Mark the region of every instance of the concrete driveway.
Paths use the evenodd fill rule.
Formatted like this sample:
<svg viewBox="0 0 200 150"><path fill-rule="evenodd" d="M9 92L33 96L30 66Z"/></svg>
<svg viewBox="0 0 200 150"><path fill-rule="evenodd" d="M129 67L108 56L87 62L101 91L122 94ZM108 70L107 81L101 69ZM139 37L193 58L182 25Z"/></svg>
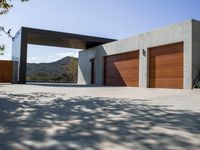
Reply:
<svg viewBox="0 0 200 150"><path fill-rule="evenodd" d="M125 150L129 149L133 150L147 150L151 149L156 150L200 150L200 90L181 90L159 89L124 88L120 87L96 87L68 86L60 84L30 85L8 85L0 84L0 150L64 150L68 149L77 150Z"/></svg>

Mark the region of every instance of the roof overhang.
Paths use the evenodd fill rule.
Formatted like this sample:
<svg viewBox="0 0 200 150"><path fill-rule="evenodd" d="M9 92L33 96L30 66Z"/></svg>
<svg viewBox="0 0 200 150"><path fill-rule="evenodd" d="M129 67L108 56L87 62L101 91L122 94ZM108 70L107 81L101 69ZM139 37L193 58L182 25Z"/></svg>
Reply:
<svg viewBox="0 0 200 150"><path fill-rule="evenodd" d="M22 27L20 31L22 34L26 36L27 44L32 44L49 46L62 47L69 48L82 49L86 49L94 47L107 43L114 41L116 41L115 39L111 39L98 37L83 35L68 33L53 31L38 29L23 27Z"/></svg>

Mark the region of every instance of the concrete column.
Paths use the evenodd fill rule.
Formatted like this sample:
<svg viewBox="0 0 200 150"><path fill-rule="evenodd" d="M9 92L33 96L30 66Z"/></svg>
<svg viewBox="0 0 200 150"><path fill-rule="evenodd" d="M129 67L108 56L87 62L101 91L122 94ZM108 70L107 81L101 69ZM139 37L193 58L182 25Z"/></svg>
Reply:
<svg viewBox="0 0 200 150"><path fill-rule="evenodd" d="M184 75L183 88L186 89L191 89L192 87L192 83L193 85L192 80L192 22L191 20L188 24L188 26L184 26L183 30L184 32L184 45L183 49L184 53Z"/></svg>
<svg viewBox="0 0 200 150"><path fill-rule="evenodd" d="M139 87L145 88L148 87L148 55L147 48L142 48L141 50L140 48L139 59Z"/></svg>
<svg viewBox="0 0 200 150"><path fill-rule="evenodd" d="M183 83L184 83L183 85L184 89L191 89L192 87L192 45L190 40L188 39L189 40L185 40L184 43L184 79Z"/></svg>
<svg viewBox="0 0 200 150"><path fill-rule="evenodd" d="M148 49L146 47L145 41L145 37L144 35L140 35L139 40L140 38L139 43L139 49L140 47L139 54L139 87L145 88L148 87Z"/></svg>

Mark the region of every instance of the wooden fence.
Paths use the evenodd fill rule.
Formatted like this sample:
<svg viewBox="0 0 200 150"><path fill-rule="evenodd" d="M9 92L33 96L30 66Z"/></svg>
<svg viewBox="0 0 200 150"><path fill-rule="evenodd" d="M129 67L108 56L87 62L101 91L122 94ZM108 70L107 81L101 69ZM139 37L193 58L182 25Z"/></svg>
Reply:
<svg viewBox="0 0 200 150"><path fill-rule="evenodd" d="M13 62L12 61L0 60L0 83L11 83L12 81L12 70Z"/></svg>

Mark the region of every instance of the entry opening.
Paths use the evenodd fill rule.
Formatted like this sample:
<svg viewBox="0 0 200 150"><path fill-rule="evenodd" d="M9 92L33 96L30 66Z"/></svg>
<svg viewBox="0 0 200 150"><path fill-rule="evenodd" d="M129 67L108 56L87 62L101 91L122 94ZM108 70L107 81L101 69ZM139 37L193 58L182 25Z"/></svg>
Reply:
<svg viewBox="0 0 200 150"><path fill-rule="evenodd" d="M78 72L78 52L81 50L79 49L64 48L56 47L44 46L28 44L27 58L26 73L26 82L49 83L72 83L77 84Z"/></svg>

